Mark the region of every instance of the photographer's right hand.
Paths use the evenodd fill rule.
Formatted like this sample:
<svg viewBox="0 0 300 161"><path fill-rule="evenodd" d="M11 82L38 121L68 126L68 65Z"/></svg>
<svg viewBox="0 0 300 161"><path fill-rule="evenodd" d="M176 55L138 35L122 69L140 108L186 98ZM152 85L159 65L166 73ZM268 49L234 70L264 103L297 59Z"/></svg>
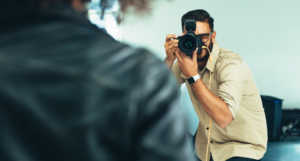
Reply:
<svg viewBox="0 0 300 161"><path fill-rule="evenodd" d="M177 38L177 36L173 34L168 34L166 37L166 41L164 45L166 53L166 59L170 60L168 61L172 61L174 62L176 58L175 51L177 50L178 46L178 42L179 40L173 38Z"/></svg>
<svg viewBox="0 0 300 161"><path fill-rule="evenodd" d="M164 45L166 53L165 63L166 63L169 69L171 69L172 66L176 58L175 52L178 48L178 42L179 40L173 38L177 38L177 36L173 34L168 34L166 37L166 41Z"/></svg>

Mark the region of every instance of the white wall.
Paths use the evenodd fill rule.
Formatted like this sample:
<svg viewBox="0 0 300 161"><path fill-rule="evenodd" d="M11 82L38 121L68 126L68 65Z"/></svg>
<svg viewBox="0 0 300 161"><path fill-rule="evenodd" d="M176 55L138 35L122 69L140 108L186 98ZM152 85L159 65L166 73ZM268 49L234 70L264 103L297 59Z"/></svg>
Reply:
<svg viewBox="0 0 300 161"><path fill-rule="evenodd" d="M300 1L298 0L234 0L216 0L212 1L196 0L174 0L170 1L164 0L158 0L153 6L152 15L140 18L133 15L127 15L127 18L122 25L122 37L123 41L132 45L144 46L152 51L162 59L165 57L164 44L166 34L175 34L179 35L181 31L180 19L183 14L190 10L197 9L206 9L215 20L215 29L217 32L217 40L221 47L229 49L240 54L252 70L256 83L262 95L269 95L284 99L283 104L283 108L300 108L300 54L298 45L300 44Z"/></svg>
<svg viewBox="0 0 300 161"><path fill-rule="evenodd" d="M165 59L164 43L166 34L181 34L181 16L188 11L195 9L206 9L215 20L215 31L217 31L217 40L221 47L229 49L240 54L252 70L256 82L261 94L273 96L284 99L283 104L283 108L300 108L300 88L298 84L300 84L300 53L298 47L300 43L300 8L300 0L266 0L262 1L256 0L216 0L212 1L196 0L158 0L153 6L152 16L137 17L134 15L128 15L122 25L122 36L123 42L128 43L134 46L143 46L154 52L161 59ZM181 98L189 115L190 131L192 134L196 130L198 122L198 118L189 99L188 92L184 90Z"/></svg>

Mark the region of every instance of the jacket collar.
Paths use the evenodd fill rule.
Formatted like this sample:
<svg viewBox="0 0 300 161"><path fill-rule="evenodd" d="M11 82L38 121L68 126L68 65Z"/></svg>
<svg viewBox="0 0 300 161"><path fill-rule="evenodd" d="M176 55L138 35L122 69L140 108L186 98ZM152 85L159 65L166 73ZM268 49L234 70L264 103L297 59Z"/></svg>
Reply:
<svg viewBox="0 0 300 161"><path fill-rule="evenodd" d="M85 26L92 28L98 31L99 30L97 26L96 25L92 25L88 18L74 10L70 5L58 5L50 7L44 10L39 12L37 11L32 11L25 8L21 6L17 6L9 5L7 6L0 6L0 25L0 34L4 33L8 33L8 32L38 23L40 23L52 21L66 21L69 23ZM100 31L104 32L106 31L102 30Z"/></svg>
<svg viewBox="0 0 300 161"><path fill-rule="evenodd" d="M46 18L51 19L72 19L78 21L78 20L86 23L90 22L88 20L83 13L79 13L73 9L70 5L62 4L53 6L46 8L42 11L36 11L30 10L19 5L8 4L4 6L0 6L0 23L2 23L5 25L14 24L18 24L20 27L20 23L21 21L21 25L27 22L28 21L32 22L36 20L40 21Z"/></svg>

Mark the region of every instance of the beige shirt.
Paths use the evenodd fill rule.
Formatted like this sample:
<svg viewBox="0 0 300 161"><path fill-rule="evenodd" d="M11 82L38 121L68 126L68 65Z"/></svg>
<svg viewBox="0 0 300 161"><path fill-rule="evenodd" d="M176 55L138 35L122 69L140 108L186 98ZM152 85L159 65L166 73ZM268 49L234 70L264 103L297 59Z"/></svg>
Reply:
<svg viewBox="0 0 300 161"><path fill-rule="evenodd" d="M218 42L214 42L213 49L211 55L213 58L211 72L212 70L211 86L210 91L225 101L234 119L227 127L223 128L219 127L212 119L209 152L209 159L211 153L214 161L223 161L236 156L255 159L261 159L266 152L267 142L267 132L266 119L259 92L254 80L251 70L239 55L226 49L220 48ZM196 96L192 88L186 80L186 78L178 66L178 61L172 66L172 71L180 84L186 83L192 103L198 116L200 121L198 126L195 146L197 156L203 161L205 161L206 157L207 140L209 123L210 118L205 111ZM201 72L198 68L198 72L202 80L208 88L209 82L210 61L208 61L206 66Z"/></svg>

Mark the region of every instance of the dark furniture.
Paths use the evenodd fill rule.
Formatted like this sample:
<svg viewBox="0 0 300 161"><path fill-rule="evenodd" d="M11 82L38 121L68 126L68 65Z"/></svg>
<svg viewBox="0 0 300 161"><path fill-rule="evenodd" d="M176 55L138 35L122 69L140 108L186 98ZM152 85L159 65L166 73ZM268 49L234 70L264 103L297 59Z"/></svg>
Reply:
<svg viewBox="0 0 300 161"><path fill-rule="evenodd" d="M275 97L263 95L261 95L263 106L265 110L266 119L267 123L268 133L268 140L269 142L280 141L281 131L282 112L282 101L284 100Z"/></svg>
<svg viewBox="0 0 300 161"><path fill-rule="evenodd" d="M287 126L288 128L283 132L283 136L281 140L284 141L288 135L289 136L295 134L300 136L300 110L298 109L287 109L282 111L282 126ZM291 124L291 127L288 125Z"/></svg>

